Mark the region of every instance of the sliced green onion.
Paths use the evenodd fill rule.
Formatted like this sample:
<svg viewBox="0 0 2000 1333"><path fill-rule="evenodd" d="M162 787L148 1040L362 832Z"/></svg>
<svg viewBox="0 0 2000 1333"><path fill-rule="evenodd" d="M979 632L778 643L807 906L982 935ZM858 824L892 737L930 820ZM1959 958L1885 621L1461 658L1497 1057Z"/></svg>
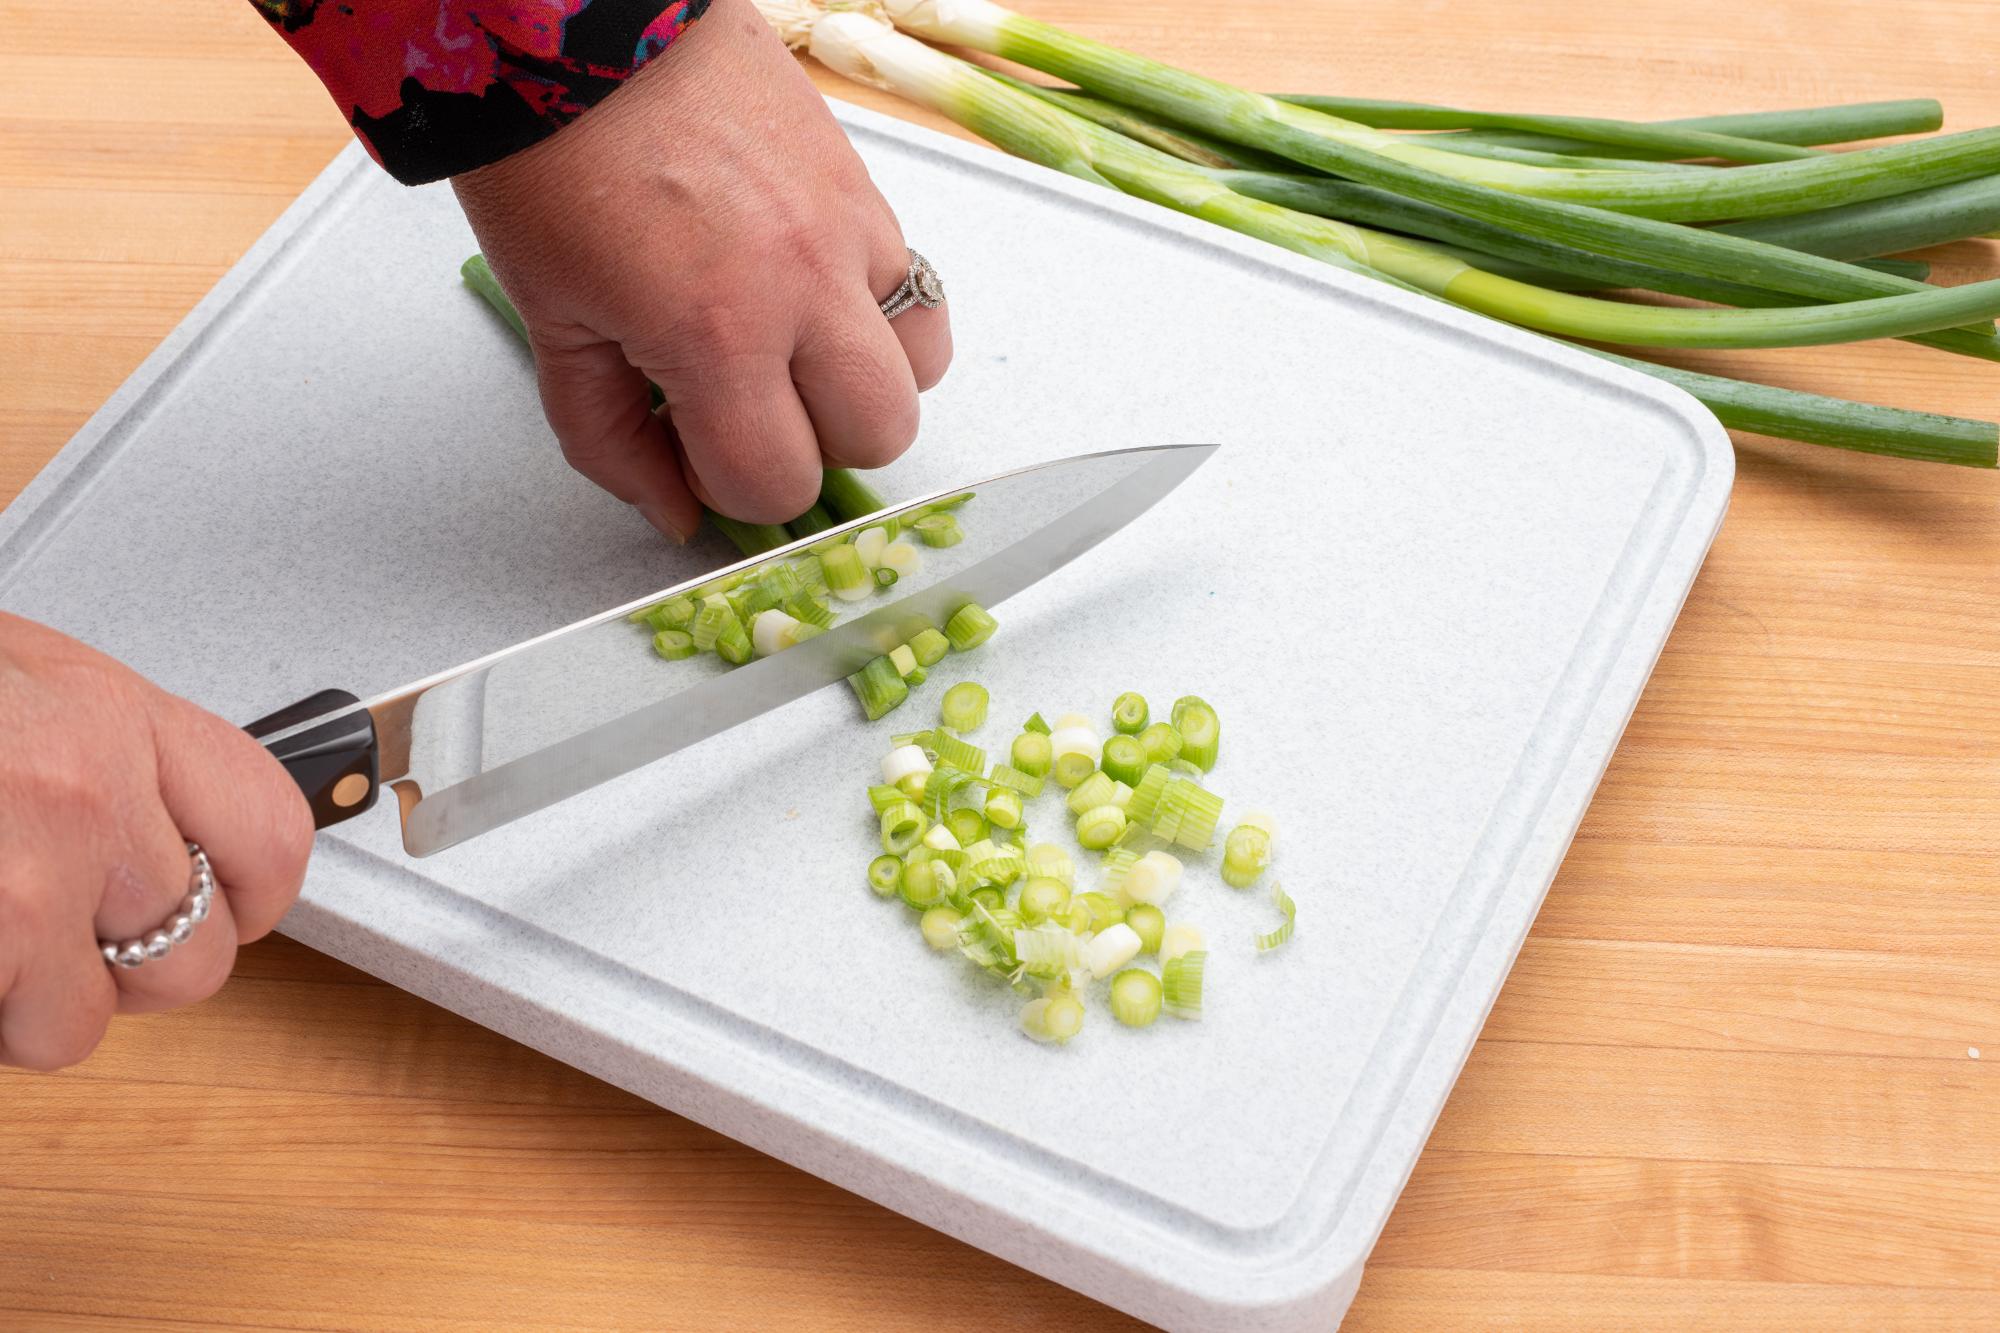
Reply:
<svg viewBox="0 0 2000 1333"><path fill-rule="evenodd" d="M1169 722L1156 722L1145 728L1137 737L1148 764L1167 764L1180 755L1183 745L1183 739L1177 729Z"/></svg>
<svg viewBox="0 0 2000 1333"><path fill-rule="evenodd" d="M1025 731L1014 740L1010 752L1010 761L1013 768L1038 780L1048 774L1053 763L1053 749L1048 737L1044 732Z"/></svg>
<svg viewBox="0 0 2000 1333"><path fill-rule="evenodd" d="M891 650L888 656L900 675L907 681L911 675L919 669L913 650L906 643Z"/></svg>
<svg viewBox="0 0 2000 1333"><path fill-rule="evenodd" d="M1069 905L1071 897L1069 888L1059 880L1038 876L1031 876L1024 885L1019 896L1018 909L1024 920L1037 925L1063 914Z"/></svg>
<svg viewBox="0 0 2000 1333"><path fill-rule="evenodd" d="M745 523L711 511L706 516L721 533L745 555L757 555L784 545L793 539L784 527L776 525Z"/></svg>
<svg viewBox="0 0 2000 1333"><path fill-rule="evenodd" d="M734 665L741 665L752 659L753 645L748 633L740 620L732 614L722 625L715 644L715 651L720 657Z"/></svg>
<svg viewBox="0 0 2000 1333"><path fill-rule="evenodd" d="M854 536L853 546L863 565L870 571L876 570L881 564L881 555L891 537L885 526L871 526L860 531Z"/></svg>
<svg viewBox="0 0 2000 1333"><path fill-rule="evenodd" d="M851 602L863 600L870 595L874 585L869 571L856 548L849 544L837 544L820 554L821 564L830 592L840 600Z"/></svg>
<svg viewBox="0 0 2000 1333"><path fill-rule="evenodd" d="M867 873L871 888L879 897L895 897L901 886L903 871L902 861L895 855L886 853L875 858L870 862Z"/></svg>
<svg viewBox="0 0 2000 1333"><path fill-rule="evenodd" d="M1124 908L1108 894L1096 891L1072 895L1070 903L1070 925L1075 929L1081 912L1082 928L1094 932L1103 931L1123 921Z"/></svg>
<svg viewBox="0 0 2000 1333"><path fill-rule="evenodd" d="M962 734L976 730L986 721L989 702L989 692L977 682L965 681L951 686L945 693L941 702L941 720L944 726Z"/></svg>
<svg viewBox="0 0 2000 1333"><path fill-rule="evenodd" d="M956 611L948 620L944 631L954 650L963 652L979 646L988 640L997 628L997 621L978 604L968 603Z"/></svg>
<svg viewBox="0 0 2000 1333"><path fill-rule="evenodd" d="M1040 734L1045 736L1051 734L1051 729L1040 713L1036 712L1032 714L1023 725L1024 731Z"/></svg>
<svg viewBox="0 0 2000 1333"><path fill-rule="evenodd" d="M1147 903L1140 903L1128 908L1125 915L1125 922L1140 936L1142 953L1154 953L1160 948L1166 927L1164 915L1157 906Z"/></svg>
<svg viewBox="0 0 2000 1333"><path fill-rule="evenodd" d="M925 797L930 775L913 773L901 779L894 785L906 798L920 803Z"/></svg>
<svg viewBox="0 0 2000 1333"><path fill-rule="evenodd" d="M911 577L921 569L923 559L916 546L904 538L891 542L884 548L881 558L881 567L891 571L901 578Z"/></svg>
<svg viewBox="0 0 2000 1333"><path fill-rule="evenodd" d="M1051 843L1038 843L1027 849L1026 858L1030 876L1051 879L1063 884L1066 888L1074 886L1074 869L1072 859L1062 847Z"/></svg>
<svg viewBox="0 0 2000 1333"><path fill-rule="evenodd" d="M1019 966L1026 975L1047 979L1066 977L1079 963L1079 941L1073 933L1056 924L1042 924L1017 928L1012 933L1013 949Z"/></svg>
<svg viewBox="0 0 2000 1333"><path fill-rule="evenodd" d="M1112 778L1101 772L1094 772L1070 791L1066 799L1066 805L1072 816L1079 818L1087 812L1099 806L1110 804L1115 784Z"/></svg>
<svg viewBox="0 0 2000 1333"><path fill-rule="evenodd" d="M1225 840L1221 876L1225 883L1236 889L1250 888L1260 877L1271 860L1272 840L1268 830L1242 822L1231 831Z"/></svg>
<svg viewBox="0 0 2000 1333"><path fill-rule="evenodd" d="M823 476L819 502L842 521L850 521L865 517L886 507L886 502L853 471L846 469L827 469Z"/></svg>
<svg viewBox="0 0 2000 1333"><path fill-rule="evenodd" d="M976 777L983 775L986 769L986 753L982 748L940 729L934 733L928 747L936 753L939 763L959 769Z"/></svg>
<svg viewBox="0 0 2000 1333"><path fill-rule="evenodd" d="M925 910L920 920L920 930L925 941L932 949L942 952L957 949L964 919L962 914L949 906L937 906Z"/></svg>
<svg viewBox="0 0 2000 1333"><path fill-rule="evenodd" d="M1123 892L1132 902L1156 907L1167 900L1179 887L1184 876L1184 867L1178 858L1164 851L1154 850L1139 857L1125 876Z"/></svg>
<svg viewBox="0 0 2000 1333"><path fill-rule="evenodd" d="M1024 816L1024 805L1020 792L1003 786L995 786L988 790L984 804L984 813L990 824L1001 829L1011 830L1020 827Z"/></svg>
<svg viewBox="0 0 2000 1333"><path fill-rule="evenodd" d="M1175 701L1171 711L1172 724L1180 734L1183 742L1180 756L1206 771L1213 767L1219 750L1220 723L1215 710L1203 700L1195 696L1185 696Z"/></svg>
<svg viewBox="0 0 2000 1333"><path fill-rule="evenodd" d="M956 546L964 537L956 516L948 512L935 512L916 519L911 526L914 533L923 544L930 547L941 548Z"/></svg>
<svg viewBox="0 0 2000 1333"><path fill-rule="evenodd" d="M1261 952L1272 950L1284 944L1293 937L1297 913L1296 902L1283 890L1281 885L1273 883L1273 902L1285 918L1282 924L1270 932L1260 934L1255 937L1256 948Z"/></svg>
<svg viewBox="0 0 2000 1333"><path fill-rule="evenodd" d="M1096 753L1084 750L1073 750L1058 755L1053 766L1052 774L1058 784L1072 790L1096 771Z"/></svg>
<svg viewBox="0 0 2000 1333"><path fill-rule="evenodd" d="M808 537L827 530L836 525L832 515L823 505L816 502L813 506L785 525L793 539Z"/></svg>
<svg viewBox="0 0 2000 1333"><path fill-rule="evenodd" d="M945 764L926 777L922 794L923 802L934 818L941 818L950 807L950 801L961 790L979 781L977 774Z"/></svg>
<svg viewBox="0 0 2000 1333"><path fill-rule="evenodd" d="M1021 1023L1024 1031L1035 1040L1060 1045L1075 1037L1082 1029L1085 1013L1083 1003L1073 994L1064 992L1030 1001L1022 1010Z"/></svg>
<svg viewBox="0 0 2000 1333"><path fill-rule="evenodd" d="M942 905L950 899L956 887L956 873L948 863L931 860L920 862L913 861L905 865L899 895L908 906L921 911Z"/></svg>
<svg viewBox="0 0 2000 1333"><path fill-rule="evenodd" d="M925 836L928 820L916 805L905 800L890 806L882 811L879 818L881 844L885 853L899 856L907 852Z"/></svg>
<svg viewBox="0 0 2000 1333"><path fill-rule="evenodd" d="M797 641L796 634L801 625L800 621L781 610L770 608L758 612L752 626L751 639L756 656L770 656L794 645Z"/></svg>
<svg viewBox="0 0 2000 1333"><path fill-rule="evenodd" d="M913 688L922 685L928 677L928 670L920 665L917 666L905 676L906 683Z"/></svg>
<svg viewBox="0 0 2000 1333"><path fill-rule="evenodd" d="M1115 844L1126 829L1126 816L1117 806L1108 804L1091 809L1079 818L1076 831L1080 845L1089 850L1102 850Z"/></svg>
<svg viewBox="0 0 2000 1333"><path fill-rule="evenodd" d="M1134 787L1134 793L1125 806L1128 821L1147 827L1152 825L1161 799L1174 776L1163 763L1154 763L1148 767Z"/></svg>
<svg viewBox="0 0 2000 1333"><path fill-rule="evenodd" d="M1158 1017L1163 1005L1163 986L1161 980L1148 971L1138 968L1126 968L1113 977L1109 993L1109 1006L1115 1018L1127 1027L1141 1028L1151 1025Z"/></svg>
<svg viewBox="0 0 2000 1333"><path fill-rule="evenodd" d="M1111 797L1109 803L1118 807L1121 811L1126 809L1135 790L1129 785L1121 781L1114 781Z"/></svg>
<svg viewBox="0 0 2000 1333"><path fill-rule="evenodd" d="M925 667L933 666L950 651L950 641L940 632L934 628L926 628L912 637L909 642L919 665Z"/></svg>
<svg viewBox="0 0 2000 1333"><path fill-rule="evenodd" d="M871 573L874 586L878 589L886 589L895 585L898 581L899 577L895 570L884 566L875 568Z"/></svg>
<svg viewBox="0 0 2000 1333"><path fill-rule="evenodd" d="M1021 771L1007 764L995 764L989 774L990 783L1011 789L1027 798L1039 796L1044 788L1044 779Z"/></svg>
<svg viewBox="0 0 2000 1333"><path fill-rule="evenodd" d="M1222 797L1206 790L1187 778L1173 778L1160 798L1150 830L1160 838L1194 850L1204 850L1212 844L1224 804Z"/></svg>
<svg viewBox="0 0 2000 1333"><path fill-rule="evenodd" d="M810 590L803 589L787 598L782 605L785 611L799 621L823 629L831 627L835 618L831 609Z"/></svg>
<svg viewBox="0 0 2000 1333"><path fill-rule="evenodd" d="M987 837L988 829L983 815L977 811L969 809L958 809L948 812L945 821L946 826L960 845L969 849L975 843Z"/></svg>
<svg viewBox="0 0 2000 1333"><path fill-rule="evenodd" d="M734 613L725 597L718 594L705 597L691 625L690 632L693 643L700 651L713 651L724 626L727 621L734 619Z"/></svg>
<svg viewBox="0 0 2000 1333"><path fill-rule="evenodd" d="M645 618L656 629L686 629L691 625L697 610L695 603L687 596L678 596L650 609Z"/></svg>
<svg viewBox="0 0 2000 1333"><path fill-rule="evenodd" d="M1186 923L1178 923L1167 928L1160 943L1160 955L1163 965L1192 952L1205 950L1206 946L1202 933L1197 926Z"/></svg>
<svg viewBox="0 0 2000 1333"><path fill-rule="evenodd" d="M810 554L799 557L792 564L802 590L816 593L826 591L827 586L822 565L817 555Z"/></svg>
<svg viewBox="0 0 2000 1333"><path fill-rule="evenodd" d="M868 793L872 809L878 817L887 809L899 802L910 799L900 787L890 784L869 786Z"/></svg>
<svg viewBox="0 0 2000 1333"><path fill-rule="evenodd" d="M922 836L923 845L937 852L963 851L962 847L946 822L940 817Z"/></svg>
<svg viewBox="0 0 2000 1333"><path fill-rule="evenodd" d="M1113 727L1120 734L1136 735L1146 727L1149 716L1148 704L1143 696L1135 692L1126 692L1115 698L1112 710Z"/></svg>
<svg viewBox="0 0 2000 1333"><path fill-rule="evenodd" d="M653 645L657 656L670 661L681 660L694 656L698 651L689 632L678 629L662 629L653 634Z"/></svg>
<svg viewBox="0 0 2000 1333"><path fill-rule="evenodd" d="M968 896L968 901L984 908L990 912L997 912L1005 908L1005 893L995 886L981 886L971 890Z"/></svg>
<svg viewBox="0 0 2000 1333"><path fill-rule="evenodd" d="M869 721L877 720L900 705L908 696L908 686L889 658L885 655L872 660L859 672L849 677L847 681L861 702Z"/></svg>
<svg viewBox="0 0 2000 1333"><path fill-rule="evenodd" d="M1131 927L1121 921L1108 926L1091 936L1082 946L1082 964L1097 978L1102 979L1129 963L1140 951L1140 937Z"/></svg>
<svg viewBox="0 0 2000 1333"><path fill-rule="evenodd" d="M1131 869L1138 861L1138 854L1126 848L1118 847L1107 852L1100 867L1099 882L1103 889L1113 895L1122 907L1128 907L1131 901L1124 891L1125 881Z"/></svg>
<svg viewBox="0 0 2000 1333"><path fill-rule="evenodd" d="M1203 974L1205 969L1206 951L1196 950L1181 955L1163 965L1162 977L1165 1007L1168 1013L1179 1019L1197 1020L1201 1017L1203 998Z"/></svg>
<svg viewBox="0 0 2000 1333"><path fill-rule="evenodd" d="M1149 761L1142 742L1131 734L1118 734L1107 739L1102 747L1101 770L1115 781L1135 786L1141 779Z"/></svg>

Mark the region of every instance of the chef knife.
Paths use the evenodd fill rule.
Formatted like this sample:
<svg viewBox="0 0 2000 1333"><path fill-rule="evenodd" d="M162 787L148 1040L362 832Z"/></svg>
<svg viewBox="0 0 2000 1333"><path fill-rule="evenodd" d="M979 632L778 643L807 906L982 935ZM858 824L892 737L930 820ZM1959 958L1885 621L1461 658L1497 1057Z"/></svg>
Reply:
<svg viewBox="0 0 2000 1333"><path fill-rule="evenodd" d="M1157 502L1212 454L1216 445L1196 444L1137 448L1080 455L1004 474L882 510L365 701L343 690L322 691L247 727L279 760L306 794L318 828L336 824L371 809L384 786L397 796L405 850L417 857L431 854L659 759L842 679L970 602L989 607L1075 559ZM887 521L912 519L942 501L963 496L960 543L925 549L921 567L880 595L832 607L860 614L790 648L731 669L710 654L671 663L657 658L627 615Z"/></svg>

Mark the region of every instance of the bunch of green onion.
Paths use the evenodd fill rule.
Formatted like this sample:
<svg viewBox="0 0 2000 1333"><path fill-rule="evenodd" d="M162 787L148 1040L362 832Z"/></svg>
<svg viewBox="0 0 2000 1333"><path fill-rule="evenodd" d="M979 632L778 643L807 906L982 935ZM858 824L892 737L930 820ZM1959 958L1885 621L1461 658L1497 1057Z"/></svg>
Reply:
<svg viewBox="0 0 2000 1333"><path fill-rule="evenodd" d="M1473 112L1438 106L1319 96L1273 96L1241 89L1093 41L982 0L757 0L779 32L841 74L925 104L1015 154L1342 267L1561 339L1644 348L1767 348L1898 337L1938 351L2000 361L2000 279L1944 289L1925 282L1926 266L1882 255L2000 230L2000 128L1941 135L1835 154L1820 145L1937 129L1942 117L1934 101L1883 103L1655 123ZM1689 390L1731 427L1856 450L1965 465L1995 466L2000 432L1993 423L1871 405L1674 368L1587 348ZM952 57L905 34L997 55L1075 86L1042 88ZM1636 288L1703 301L1700 307L1645 305L1586 293Z"/></svg>
<svg viewBox="0 0 2000 1333"><path fill-rule="evenodd" d="M1107 979L1107 1006L1125 1027L1147 1027L1162 1014L1199 1019L1208 947L1197 925L1167 920L1165 907L1187 877L1183 854L1212 848L1224 802L1202 785L1219 752L1220 721L1213 707L1191 695L1175 702L1168 721L1152 722L1143 696L1127 693L1113 703L1111 736L1101 739L1088 716L1068 713L1050 723L1034 713L1010 744L1006 761L989 763L985 750L964 737L986 723L991 699L977 682L960 682L942 696L939 727L894 736L869 795L882 850L866 871L871 889L882 898L898 898L916 913L920 936L935 950L955 953L1029 997L1019 1016L1024 1031L1041 1042L1065 1043L1082 1029L1090 986ZM1224 839L1219 876L1234 889L1254 886L1270 863L1277 827L1267 815L1246 815ZM1078 850L1100 853L1095 889L1079 885L1076 858L1054 842L1033 842L1028 827L1029 802L1051 795L1051 779L1071 817ZM1276 884L1272 897L1285 919L1255 940L1260 952L1283 945L1293 934L1297 906Z"/></svg>

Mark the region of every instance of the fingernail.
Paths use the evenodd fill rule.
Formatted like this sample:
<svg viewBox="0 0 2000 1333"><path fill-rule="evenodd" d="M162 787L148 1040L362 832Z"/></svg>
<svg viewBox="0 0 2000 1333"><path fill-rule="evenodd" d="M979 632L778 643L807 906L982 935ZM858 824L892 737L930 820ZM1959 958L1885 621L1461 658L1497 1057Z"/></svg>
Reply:
<svg viewBox="0 0 2000 1333"><path fill-rule="evenodd" d="M679 545L686 545L690 539L690 535L679 530L670 519L663 507L652 505L639 505L638 510L648 523Z"/></svg>

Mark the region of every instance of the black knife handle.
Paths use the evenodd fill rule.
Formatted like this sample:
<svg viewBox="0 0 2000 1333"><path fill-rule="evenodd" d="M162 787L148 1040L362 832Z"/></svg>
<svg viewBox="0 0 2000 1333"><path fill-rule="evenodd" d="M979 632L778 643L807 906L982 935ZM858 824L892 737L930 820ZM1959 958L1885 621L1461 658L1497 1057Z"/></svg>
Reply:
<svg viewBox="0 0 2000 1333"><path fill-rule="evenodd" d="M316 828L324 828L363 813L374 805L379 793L378 743L373 718L367 710L358 710L267 746L307 797ZM327 689L249 724L244 730L258 740L323 714L358 704L357 697L344 691Z"/></svg>

